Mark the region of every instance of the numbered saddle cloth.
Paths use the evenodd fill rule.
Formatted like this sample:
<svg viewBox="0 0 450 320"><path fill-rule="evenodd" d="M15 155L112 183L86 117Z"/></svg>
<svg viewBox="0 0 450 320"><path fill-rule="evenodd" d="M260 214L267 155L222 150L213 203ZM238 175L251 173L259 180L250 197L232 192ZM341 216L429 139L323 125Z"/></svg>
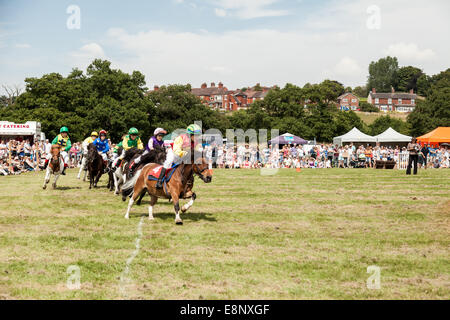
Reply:
<svg viewBox="0 0 450 320"><path fill-rule="evenodd" d="M160 174L163 167L162 165L156 167L149 172L148 179L151 180L158 180ZM175 170L178 165L173 165L172 168L166 170L165 176L162 180L167 182L170 181L171 178Z"/></svg>

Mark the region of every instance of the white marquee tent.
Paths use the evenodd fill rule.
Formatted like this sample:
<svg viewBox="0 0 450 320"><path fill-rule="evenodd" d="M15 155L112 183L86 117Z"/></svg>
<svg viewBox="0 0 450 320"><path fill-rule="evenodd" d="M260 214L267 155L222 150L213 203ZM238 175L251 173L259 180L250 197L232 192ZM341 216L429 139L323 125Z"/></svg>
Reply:
<svg viewBox="0 0 450 320"><path fill-rule="evenodd" d="M363 133L355 127L347 133L343 135L333 138L333 144L342 146L341 145L345 143L376 143L377 139L376 138L369 135Z"/></svg>
<svg viewBox="0 0 450 320"><path fill-rule="evenodd" d="M407 143L411 141L412 137L404 135L389 127L387 130L380 134L374 137L378 140L376 141L382 143L387 143L391 142L396 143L394 142L401 143Z"/></svg>

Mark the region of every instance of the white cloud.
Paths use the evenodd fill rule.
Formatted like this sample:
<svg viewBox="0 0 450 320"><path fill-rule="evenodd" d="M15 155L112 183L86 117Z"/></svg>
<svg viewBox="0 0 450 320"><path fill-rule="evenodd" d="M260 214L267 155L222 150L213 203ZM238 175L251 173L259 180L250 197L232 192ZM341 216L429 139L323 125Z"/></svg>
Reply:
<svg viewBox="0 0 450 320"><path fill-rule="evenodd" d="M226 10L217 8L215 8L215 14L220 17L225 17L227 13Z"/></svg>
<svg viewBox="0 0 450 320"><path fill-rule="evenodd" d="M424 61L428 60L433 59L436 55L432 49L426 49L420 50L417 44L413 43L405 43L401 42L399 43L390 45L387 50L384 51L386 55L395 56L401 60L409 62Z"/></svg>
<svg viewBox="0 0 450 320"><path fill-rule="evenodd" d="M18 43L20 44L16 44L15 47L18 48L26 49L31 48L31 45L26 43Z"/></svg>
<svg viewBox="0 0 450 320"><path fill-rule="evenodd" d="M204 82L222 82L231 89L259 83L270 85L277 84L281 86L288 82L300 85L320 82L327 78L339 81L348 87L366 84L369 63L390 54L398 57L401 66L411 64L423 69L427 74L435 74L449 67L445 57L450 56L450 44L438 36L429 36L437 29L450 30L450 21L447 17L445 7L449 7L450 2L442 1L436 6L423 6L420 0L377 1L383 18L380 30L370 30L366 27L367 7L372 4L372 0L332 0L329 4L313 14L307 14L297 28L293 23L287 30L261 29L238 29L216 32L201 30L197 32L180 32L165 30L145 30L133 33L123 29L110 29L106 37L102 37L102 45L107 46L113 65L126 71L139 70L145 74L149 87L154 84L187 83L197 86ZM240 12L256 6L260 10L270 10L275 0L252 1L210 0L214 8L225 11L228 16L237 16ZM91 45L90 49L79 50L80 56L92 56L94 52L104 53L102 48Z"/></svg>
<svg viewBox="0 0 450 320"><path fill-rule="evenodd" d="M103 48L97 43L93 42L85 45L80 48L80 49L76 51L71 53L70 56L72 63L76 66L80 68L84 68L90 64L94 59L108 59L104 52Z"/></svg>
<svg viewBox="0 0 450 320"><path fill-rule="evenodd" d="M354 59L347 57L343 57L334 68L334 71L337 76L346 76L359 77L360 74L364 71Z"/></svg>
<svg viewBox="0 0 450 320"><path fill-rule="evenodd" d="M270 6L280 1L278 0L210 0L209 1L222 9L219 9L221 14L228 11L232 11L231 16L235 16L241 19L252 19L256 18L269 17L284 16L290 13L286 10L279 10L267 8ZM223 17L223 15L216 14L218 9L215 9L216 15Z"/></svg>

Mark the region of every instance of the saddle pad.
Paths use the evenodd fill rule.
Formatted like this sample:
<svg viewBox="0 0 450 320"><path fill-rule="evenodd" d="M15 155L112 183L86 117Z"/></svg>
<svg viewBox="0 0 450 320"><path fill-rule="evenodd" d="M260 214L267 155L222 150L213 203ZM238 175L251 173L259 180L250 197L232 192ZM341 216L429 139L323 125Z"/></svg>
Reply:
<svg viewBox="0 0 450 320"><path fill-rule="evenodd" d="M151 180L156 180L158 179L160 174L163 167L164 166L157 166L149 172L148 179ZM164 181L169 181L172 175L174 170L177 166L172 166L172 168L166 170L165 177Z"/></svg>

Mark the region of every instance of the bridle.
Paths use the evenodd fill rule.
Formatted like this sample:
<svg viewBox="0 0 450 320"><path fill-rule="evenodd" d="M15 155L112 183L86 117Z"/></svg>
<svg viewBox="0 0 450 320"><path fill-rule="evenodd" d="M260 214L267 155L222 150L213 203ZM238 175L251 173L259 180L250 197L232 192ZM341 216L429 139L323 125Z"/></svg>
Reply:
<svg viewBox="0 0 450 320"><path fill-rule="evenodd" d="M195 167L193 168L196 168L197 172L196 173L195 170L194 169L194 174L195 173L203 180L204 180L204 175L202 173L207 170L208 170L207 167L204 168L200 170L197 164L192 165Z"/></svg>

